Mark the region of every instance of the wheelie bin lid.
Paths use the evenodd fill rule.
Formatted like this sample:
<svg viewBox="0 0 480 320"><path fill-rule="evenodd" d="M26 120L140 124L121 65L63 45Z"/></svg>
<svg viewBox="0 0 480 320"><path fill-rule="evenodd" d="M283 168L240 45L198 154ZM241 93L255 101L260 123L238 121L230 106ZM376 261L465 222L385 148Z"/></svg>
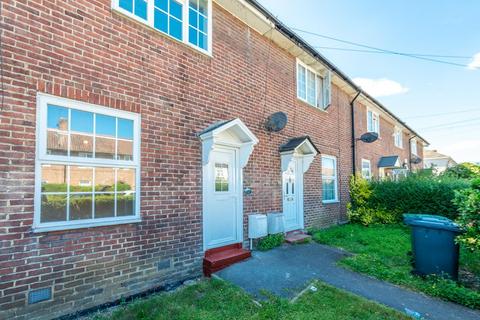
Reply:
<svg viewBox="0 0 480 320"><path fill-rule="evenodd" d="M437 215L425 214L404 214L404 223L411 226L417 226L435 229L445 230L460 233L461 229L458 225L451 220L445 217Z"/></svg>

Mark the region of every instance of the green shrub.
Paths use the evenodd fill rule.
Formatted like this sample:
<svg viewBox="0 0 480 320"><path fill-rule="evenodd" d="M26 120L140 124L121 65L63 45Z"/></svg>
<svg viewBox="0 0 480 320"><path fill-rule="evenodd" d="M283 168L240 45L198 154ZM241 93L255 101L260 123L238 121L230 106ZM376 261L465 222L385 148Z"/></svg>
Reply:
<svg viewBox="0 0 480 320"><path fill-rule="evenodd" d="M277 234L269 235L259 240L257 247L260 251L265 251L281 246L284 242L285 238L283 233L279 233Z"/></svg>
<svg viewBox="0 0 480 320"><path fill-rule="evenodd" d="M443 176L447 176L455 178L464 179L471 179L480 178L480 165L478 165L471 163L462 163L452 167L448 168L443 174Z"/></svg>
<svg viewBox="0 0 480 320"><path fill-rule="evenodd" d="M457 204L452 201L455 197L455 191L460 190L464 190L470 186L470 181L444 176L438 178L423 172L419 174L412 174L398 181L386 180L372 181L370 182L358 176L350 180L350 189L351 201L348 205L348 213L350 221L366 225L378 223L393 223L402 221L402 213L415 213L436 214L448 217L452 219L456 219L458 215L458 209Z"/></svg>
<svg viewBox="0 0 480 320"><path fill-rule="evenodd" d="M454 202L459 207L459 215L457 221L462 227L464 229L464 233L457 237L457 241L463 244L471 250L480 251L480 185L473 183L472 188L458 191L457 190Z"/></svg>

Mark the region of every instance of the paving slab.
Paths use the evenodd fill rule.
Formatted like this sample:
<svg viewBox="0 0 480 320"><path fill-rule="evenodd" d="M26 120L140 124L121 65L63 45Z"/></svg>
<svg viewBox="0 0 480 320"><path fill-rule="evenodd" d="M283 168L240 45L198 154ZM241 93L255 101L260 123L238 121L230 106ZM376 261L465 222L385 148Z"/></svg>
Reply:
<svg viewBox="0 0 480 320"><path fill-rule="evenodd" d="M301 292L311 281L317 279L333 286L375 301L403 312L407 309L420 313L424 319L447 320L480 320L480 311L470 309L459 305L434 298L348 270L337 265L336 261L350 255L345 251L327 246L313 243L300 245L287 245L265 252L254 251L250 259L231 266L216 273L215 275L234 284L239 286L259 300L266 299L265 291L289 299L291 299Z"/></svg>

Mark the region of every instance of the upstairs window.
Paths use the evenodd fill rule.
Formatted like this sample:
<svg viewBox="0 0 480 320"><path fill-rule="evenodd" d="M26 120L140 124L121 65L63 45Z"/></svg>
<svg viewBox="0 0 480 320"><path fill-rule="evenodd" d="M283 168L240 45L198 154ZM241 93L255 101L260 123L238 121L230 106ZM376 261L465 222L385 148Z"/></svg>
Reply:
<svg viewBox="0 0 480 320"><path fill-rule="evenodd" d="M367 113L367 131L379 134L380 130L379 125L380 125L380 121L379 114L374 112L370 110L368 110Z"/></svg>
<svg viewBox="0 0 480 320"><path fill-rule="evenodd" d="M396 128L394 132L394 142L395 146L399 148L403 148L403 133L401 129Z"/></svg>
<svg viewBox="0 0 480 320"><path fill-rule="evenodd" d="M139 221L139 192L138 187L140 179L139 138L139 115L62 98L39 94L37 98L38 119L37 128L38 133L36 159L35 202L34 229L38 231L44 231L79 228Z"/></svg>
<svg viewBox="0 0 480 320"><path fill-rule="evenodd" d="M412 139L411 142L411 151L412 155L418 156L416 155L418 155L417 152L418 152L417 149L417 143L416 139Z"/></svg>
<svg viewBox="0 0 480 320"><path fill-rule="evenodd" d="M112 0L112 7L126 15L176 39L211 55L211 0Z"/></svg>
<svg viewBox="0 0 480 320"><path fill-rule="evenodd" d="M326 109L331 103L331 72L329 71L323 76L319 74L299 61L297 63L297 97L301 100L315 107L322 109Z"/></svg>

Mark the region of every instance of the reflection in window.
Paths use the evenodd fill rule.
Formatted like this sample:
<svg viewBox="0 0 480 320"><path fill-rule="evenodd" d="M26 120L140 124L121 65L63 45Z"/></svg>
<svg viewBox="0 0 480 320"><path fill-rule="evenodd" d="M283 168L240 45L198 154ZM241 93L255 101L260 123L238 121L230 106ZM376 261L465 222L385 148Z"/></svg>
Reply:
<svg viewBox="0 0 480 320"><path fill-rule="evenodd" d="M43 164L41 168L42 181L41 210L41 222L54 222L80 220L104 218L119 216L135 216L136 176L136 170L131 168L92 167L78 166L55 165Z"/></svg>
<svg viewBox="0 0 480 320"><path fill-rule="evenodd" d="M68 134L69 110L66 108L50 105L48 105L47 112L47 154L56 155L61 155L65 156L68 155Z"/></svg>
<svg viewBox="0 0 480 320"><path fill-rule="evenodd" d="M215 191L218 192L228 192L229 190L229 183L228 178L229 180L228 164L220 163L216 163L215 166Z"/></svg>
<svg viewBox="0 0 480 320"><path fill-rule="evenodd" d="M71 113L70 143L70 155L73 156L87 157L89 158L93 157L93 113L76 110L72 108Z"/></svg>

